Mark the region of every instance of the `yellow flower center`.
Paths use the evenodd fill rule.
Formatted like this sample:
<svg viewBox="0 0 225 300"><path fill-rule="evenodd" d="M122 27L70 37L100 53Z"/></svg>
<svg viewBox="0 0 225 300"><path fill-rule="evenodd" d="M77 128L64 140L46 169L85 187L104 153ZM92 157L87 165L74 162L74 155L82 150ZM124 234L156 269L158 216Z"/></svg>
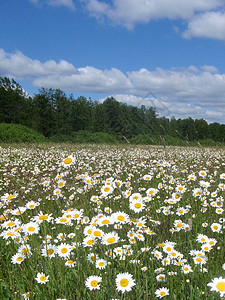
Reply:
<svg viewBox="0 0 225 300"><path fill-rule="evenodd" d="M161 296L165 296L167 294L163 291L161 292L160 293Z"/></svg>
<svg viewBox="0 0 225 300"><path fill-rule="evenodd" d="M69 158L69 157L65 159L64 162L66 164L70 164L72 162L72 158Z"/></svg>
<svg viewBox="0 0 225 300"><path fill-rule="evenodd" d="M68 260L67 264L68 263L69 264L73 264L73 260Z"/></svg>
<svg viewBox="0 0 225 300"><path fill-rule="evenodd" d="M29 228L28 226L28 231L32 232L36 229L34 227L30 226Z"/></svg>
<svg viewBox="0 0 225 300"><path fill-rule="evenodd" d="M48 255L50 255L54 253L54 250L52 249L48 249L47 252Z"/></svg>
<svg viewBox="0 0 225 300"><path fill-rule="evenodd" d="M60 187L61 187L65 184L63 182L59 182L58 185Z"/></svg>
<svg viewBox="0 0 225 300"><path fill-rule="evenodd" d="M46 276L41 276L40 279L40 281L45 281L46 280Z"/></svg>
<svg viewBox="0 0 225 300"><path fill-rule="evenodd" d="M99 231L95 231L94 234L94 236L101 236L101 232Z"/></svg>
<svg viewBox="0 0 225 300"><path fill-rule="evenodd" d="M109 224L111 222L108 220L104 220L103 219L102 224Z"/></svg>
<svg viewBox="0 0 225 300"><path fill-rule="evenodd" d="M202 258L199 257L197 258L196 259L197 262L202 262Z"/></svg>
<svg viewBox="0 0 225 300"><path fill-rule="evenodd" d="M66 248L62 248L61 251L63 253L67 253L68 251L68 249Z"/></svg>
<svg viewBox="0 0 225 300"><path fill-rule="evenodd" d="M15 197L12 193L11 196L10 194L7 198L7 200L10 200Z"/></svg>
<svg viewBox="0 0 225 300"><path fill-rule="evenodd" d="M40 220L44 220L48 219L48 216L44 215L43 215L39 217Z"/></svg>
<svg viewBox="0 0 225 300"><path fill-rule="evenodd" d="M120 284L122 287L127 287L129 283L129 281L125 278L123 279L121 279Z"/></svg>
<svg viewBox="0 0 225 300"><path fill-rule="evenodd" d="M216 287L219 291L223 291L224 293L225 289L225 282L219 282L216 286Z"/></svg>
<svg viewBox="0 0 225 300"><path fill-rule="evenodd" d="M105 263L101 262L99 264L100 267L104 266L104 264Z"/></svg>
<svg viewBox="0 0 225 300"><path fill-rule="evenodd" d="M104 190L104 192L109 192L110 190L110 188L109 187L105 187Z"/></svg>
<svg viewBox="0 0 225 300"><path fill-rule="evenodd" d="M14 222L10 222L6 225L9 227L13 226L17 223Z"/></svg>
<svg viewBox="0 0 225 300"><path fill-rule="evenodd" d="M120 221L124 221L125 219L125 217L123 216L119 216L116 218Z"/></svg>
<svg viewBox="0 0 225 300"><path fill-rule="evenodd" d="M141 204L139 203L135 203L134 207L138 209L139 208L141 207Z"/></svg>
<svg viewBox="0 0 225 300"><path fill-rule="evenodd" d="M88 240L87 243L89 245L93 244L94 241L92 240Z"/></svg>
<svg viewBox="0 0 225 300"><path fill-rule="evenodd" d="M18 261L22 261L23 258L21 257L17 257L16 261L17 260Z"/></svg>
<svg viewBox="0 0 225 300"><path fill-rule="evenodd" d="M94 281L91 281L90 285L91 283L91 286L96 287L98 285L98 281L96 280L92 280Z"/></svg>
<svg viewBox="0 0 225 300"><path fill-rule="evenodd" d="M60 222L66 222L68 220L66 218L62 218L61 217Z"/></svg>
<svg viewBox="0 0 225 300"><path fill-rule="evenodd" d="M115 242L115 238L113 237L107 239L107 243L109 243L110 244Z"/></svg>

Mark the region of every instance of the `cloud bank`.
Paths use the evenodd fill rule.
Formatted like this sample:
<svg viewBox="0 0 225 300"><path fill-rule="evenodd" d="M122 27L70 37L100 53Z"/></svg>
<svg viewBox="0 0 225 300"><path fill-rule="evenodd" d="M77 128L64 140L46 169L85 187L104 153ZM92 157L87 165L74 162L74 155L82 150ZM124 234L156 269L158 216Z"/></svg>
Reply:
<svg viewBox="0 0 225 300"><path fill-rule="evenodd" d="M184 20L187 24L187 30L184 31L182 35L185 38L199 37L225 40L225 15L223 11L225 10L225 0L145 0L147 1L139 0L114 0L110 1L88 0L83 0L86 9L89 14L97 19L101 18L105 18L114 24L123 26L129 29L133 29L138 23L148 23L153 20L165 19L174 20Z"/></svg>
<svg viewBox="0 0 225 300"><path fill-rule="evenodd" d="M71 63L64 60L58 62L51 60L44 62L27 57L20 51L13 53L7 53L2 49L0 49L0 74L19 80L28 79L35 88L58 88L66 92L78 92L99 93L112 95L123 94L123 99L128 103L138 105L141 98L144 105L155 106L164 114L177 116L182 115L192 115L204 118L205 115L210 121L216 119L220 122L224 123L223 117L225 113L224 97L225 93L225 74L220 74L218 70L213 66L203 66L199 69L192 65L188 68L174 69L170 70L166 69L158 68L154 70L148 70L144 68L124 73L117 68L113 68L109 70L101 70L91 66L87 66L82 68L76 67ZM157 96L152 98L152 94Z"/></svg>

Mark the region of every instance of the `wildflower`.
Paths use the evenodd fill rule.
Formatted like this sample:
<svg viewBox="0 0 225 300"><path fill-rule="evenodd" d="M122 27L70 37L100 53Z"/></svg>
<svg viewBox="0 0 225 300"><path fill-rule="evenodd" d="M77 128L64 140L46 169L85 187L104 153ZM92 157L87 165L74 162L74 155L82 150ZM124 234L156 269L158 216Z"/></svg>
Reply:
<svg viewBox="0 0 225 300"><path fill-rule="evenodd" d="M121 291L122 293L126 292L130 292L132 289L132 287L136 285L134 279L133 281L132 275L126 272L127 273L121 273L116 276L116 287L117 291Z"/></svg>
<svg viewBox="0 0 225 300"><path fill-rule="evenodd" d="M66 157L63 161L62 163L63 167L67 167L74 163L75 160L73 156L69 155L71 156Z"/></svg>
<svg viewBox="0 0 225 300"><path fill-rule="evenodd" d="M110 185L106 185L101 188L101 192L104 197L112 193L114 189L111 185L109 186Z"/></svg>
<svg viewBox="0 0 225 300"><path fill-rule="evenodd" d="M119 241L119 237L117 233L115 232L109 232L111 233L107 233L103 235L102 240L102 244L107 245L113 244L118 242Z"/></svg>
<svg viewBox="0 0 225 300"><path fill-rule="evenodd" d="M68 266L70 268L74 268L76 264L76 262L72 260L67 260L65 264L65 266Z"/></svg>
<svg viewBox="0 0 225 300"><path fill-rule="evenodd" d="M90 276L86 279L85 284L85 285L89 290L93 290L97 289L100 290L100 284L102 280L102 277L98 276Z"/></svg>
<svg viewBox="0 0 225 300"><path fill-rule="evenodd" d="M26 206L26 208L31 210L37 207L38 205L39 207L39 203L32 200L32 201L27 202L25 206Z"/></svg>
<svg viewBox="0 0 225 300"><path fill-rule="evenodd" d="M197 256L193 258L195 264L199 264L202 265L206 263L207 261L207 257L203 257Z"/></svg>
<svg viewBox="0 0 225 300"><path fill-rule="evenodd" d="M181 271L185 274L189 274L187 273L193 272L193 271L190 265L189 264L185 264L181 267Z"/></svg>
<svg viewBox="0 0 225 300"><path fill-rule="evenodd" d="M100 259L99 258L97 254L93 253L89 253L87 257L87 260L92 263L92 264L96 262L96 260Z"/></svg>
<svg viewBox="0 0 225 300"><path fill-rule="evenodd" d="M198 234L197 239L196 237L196 241L203 244L203 243L207 243L208 241L208 237L207 236L202 234Z"/></svg>
<svg viewBox="0 0 225 300"><path fill-rule="evenodd" d="M16 254L11 258L11 262L14 264L21 264L22 262L23 260L24 262L25 257L26 256L20 253L18 253Z"/></svg>
<svg viewBox="0 0 225 300"><path fill-rule="evenodd" d="M203 170L202 169L199 173L199 176L203 178L205 178L207 176L207 172Z"/></svg>
<svg viewBox="0 0 225 300"><path fill-rule="evenodd" d="M156 297L161 298L166 296L169 295L169 289L164 287L165 288L160 288L155 291L155 293Z"/></svg>
<svg viewBox="0 0 225 300"><path fill-rule="evenodd" d="M129 202L129 208L135 212L138 213L142 211L145 207L145 202L144 204L143 200L136 200L134 201L135 200Z"/></svg>
<svg viewBox="0 0 225 300"><path fill-rule="evenodd" d="M58 188L56 188L55 190L54 188L53 195L57 196L61 195L61 190Z"/></svg>
<svg viewBox="0 0 225 300"><path fill-rule="evenodd" d="M160 274L156 276L156 280L159 282L165 281L166 279L166 278L165 274Z"/></svg>
<svg viewBox="0 0 225 300"><path fill-rule="evenodd" d="M152 176L147 174L143 176L143 179L147 181L150 181L152 178Z"/></svg>
<svg viewBox="0 0 225 300"><path fill-rule="evenodd" d="M218 223L213 223L211 226L211 230L214 232L220 233L221 231L222 225Z"/></svg>
<svg viewBox="0 0 225 300"><path fill-rule="evenodd" d="M214 278L212 282L207 284L207 286L211 287L210 291L215 291L219 292L221 297L223 297L225 294L225 279L221 277L217 278Z"/></svg>
<svg viewBox="0 0 225 300"><path fill-rule="evenodd" d="M155 188L149 188L146 192L147 196L152 196L153 197L157 194L159 190Z"/></svg>
<svg viewBox="0 0 225 300"><path fill-rule="evenodd" d="M42 250L41 248L41 255L45 257L49 257L51 259L53 257L55 257L56 250L56 246L51 244L46 244Z"/></svg>
<svg viewBox="0 0 225 300"><path fill-rule="evenodd" d="M100 259L96 260L96 265L95 263L96 268L101 269L105 269L107 265L107 261L103 259Z"/></svg>
<svg viewBox="0 0 225 300"><path fill-rule="evenodd" d="M38 273L35 279L38 283L42 284L46 284L49 280L48 279L49 276L44 276L46 275L42 272L40 273Z"/></svg>
<svg viewBox="0 0 225 300"><path fill-rule="evenodd" d="M40 228L39 228L38 224L37 224L33 222L28 222L30 223L25 224L22 226L22 230L23 230L25 234L27 234L31 235L36 234L38 233Z"/></svg>
<svg viewBox="0 0 225 300"><path fill-rule="evenodd" d="M220 174L220 179L225 179L225 173L221 173L223 174Z"/></svg>
<svg viewBox="0 0 225 300"><path fill-rule="evenodd" d="M95 239L92 235L90 236L85 237L82 243L83 247L93 247L95 243Z"/></svg>
<svg viewBox="0 0 225 300"><path fill-rule="evenodd" d="M107 226L108 228L108 225L113 224L113 218L112 220L111 216L103 216L99 218L97 222L97 225L102 226Z"/></svg>
<svg viewBox="0 0 225 300"><path fill-rule="evenodd" d="M113 213L111 216L113 219L115 223L125 224L125 223L129 222L130 218L129 219L129 215L124 212L122 212L118 211L118 212Z"/></svg>
<svg viewBox="0 0 225 300"><path fill-rule="evenodd" d="M57 245L56 253L57 253L59 257L67 257L69 256L72 249L72 246L69 245L65 243L60 244L58 247Z"/></svg>
<svg viewBox="0 0 225 300"><path fill-rule="evenodd" d="M59 189L60 188L61 188L65 186L66 182L65 180L61 179L59 180L58 180L57 184Z"/></svg>

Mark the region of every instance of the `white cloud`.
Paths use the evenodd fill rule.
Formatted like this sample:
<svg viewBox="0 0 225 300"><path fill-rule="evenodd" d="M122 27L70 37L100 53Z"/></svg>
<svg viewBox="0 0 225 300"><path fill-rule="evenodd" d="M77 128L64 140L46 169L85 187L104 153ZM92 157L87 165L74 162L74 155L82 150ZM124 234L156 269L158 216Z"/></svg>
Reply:
<svg viewBox="0 0 225 300"><path fill-rule="evenodd" d="M212 73L218 73L219 72L217 68L213 66L205 65L206 66L201 66L201 69L204 71Z"/></svg>
<svg viewBox="0 0 225 300"><path fill-rule="evenodd" d="M131 104L153 106L157 107L162 114L179 117L179 115L187 116L191 114L202 117L207 116L209 120L214 118L219 120L224 123L221 113L225 114L224 96L225 94L225 74L220 74L215 66L203 66L199 68L192 66L185 68L169 70L159 68L152 70L142 69L124 73L115 68L108 70L101 70L92 66L88 66L81 68L77 68L72 64L64 60L58 62L51 60L44 62L27 57L21 52L7 53L2 49L0 49L0 74L13 78L17 80L28 79L36 88L58 88L66 92L81 92L109 94L126 94L127 101Z"/></svg>
<svg viewBox="0 0 225 300"><path fill-rule="evenodd" d="M90 14L98 18L105 16L115 23L122 25L128 28L133 28L135 24L140 23L146 23L154 19L164 18L173 19L189 19L193 17L195 13L208 11L219 7L225 5L223 0L178 0L145 0L147 1L139 0L113 0L111 6L108 1L90 0L84 0L86 7Z"/></svg>
<svg viewBox="0 0 225 300"><path fill-rule="evenodd" d="M44 76L49 76L52 74L72 74L77 72L73 65L64 60L62 60L58 63L53 60L50 60L42 64L39 60L34 60L24 55L22 52L18 51L15 53L7 53L2 49L0 49L0 73L9 76L16 78L20 78L26 76L30 77L35 76L33 77Z"/></svg>
<svg viewBox="0 0 225 300"><path fill-rule="evenodd" d="M189 39L187 38L198 37L208 38L212 39L225 40L225 12L207 12L202 14L198 14L191 20L190 21L188 25L188 29L183 33L183 37Z"/></svg>
<svg viewBox="0 0 225 300"><path fill-rule="evenodd" d="M52 6L64 6L69 8L70 9L74 10L75 8L75 6L73 0L28 0L31 2L35 4L46 4Z"/></svg>

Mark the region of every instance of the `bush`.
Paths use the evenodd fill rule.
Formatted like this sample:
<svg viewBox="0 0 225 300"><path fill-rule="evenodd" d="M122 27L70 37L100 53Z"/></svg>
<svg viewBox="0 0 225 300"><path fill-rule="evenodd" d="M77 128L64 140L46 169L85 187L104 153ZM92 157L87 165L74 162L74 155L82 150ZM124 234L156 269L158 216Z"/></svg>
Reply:
<svg viewBox="0 0 225 300"><path fill-rule="evenodd" d="M52 142L58 142L81 143L93 143L97 144L101 143L112 144L116 144L118 143L117 139L113 136L106 133L100 132L92 133L88 131L84 130L80 130L82 131L75 132L71 132L71 134L69 135L55 135L49 138L49 141Z"/></svg>
<svg viewBox="0 0 225 300"><path fill-rule="evenodd" d="M46 139L43 135L39 133L34 130L22 125L18 124L11 124L1 123L0 126L0 142L10 143L14 143L33 142L42 142L46 141Z"/></svg>

